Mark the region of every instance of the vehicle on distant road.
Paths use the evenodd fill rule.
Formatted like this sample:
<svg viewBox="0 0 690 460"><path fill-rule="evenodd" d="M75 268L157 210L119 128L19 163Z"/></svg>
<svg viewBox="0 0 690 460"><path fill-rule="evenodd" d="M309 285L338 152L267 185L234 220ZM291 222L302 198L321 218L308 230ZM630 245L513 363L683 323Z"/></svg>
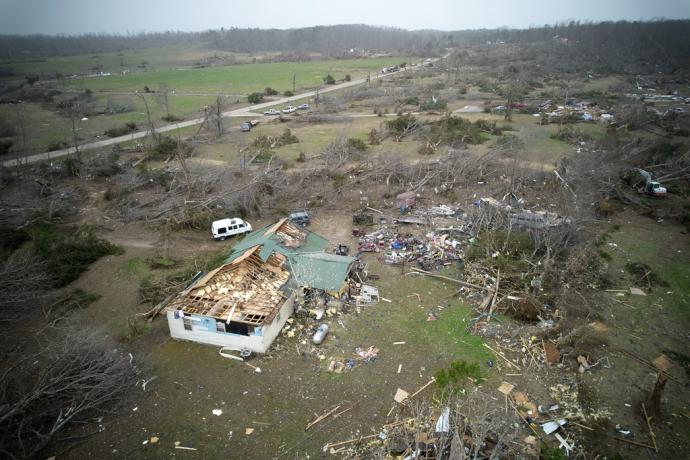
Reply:
<svg viewBox="0 0 690 460"><path fill-rule="evenodd" d="M266 111L265 110L264 115L271 116L276 115L280 115L280 113L278 110L274 109L270 109Z"/></svg>
<svg viewBox="0 0 690 460"><path fill-rule="evenodd" d="M297 106L298 111L299 110L308 110L310 108L309 104L305 104L307 103Z"/></svg>
<svg viewBox="0 0 690 460"><path fill-rule="evenodd" d="M296 108L293 106L289 106L282 110L282 112L287 114L292 113L296 111Z"/></svg>

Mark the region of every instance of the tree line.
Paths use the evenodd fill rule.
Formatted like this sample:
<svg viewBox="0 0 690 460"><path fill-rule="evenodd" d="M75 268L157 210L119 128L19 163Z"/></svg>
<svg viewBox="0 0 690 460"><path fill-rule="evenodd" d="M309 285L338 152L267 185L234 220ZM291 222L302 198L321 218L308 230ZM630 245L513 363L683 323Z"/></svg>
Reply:
<svg viewBox="0 0 690 460"><path fill-rule="evenodd" d="M0 60L22 60L53 56L111 52L183 44L200 44L209 48L246 53L273 51L297 53L315 52L331 56L349 55L351 49L388 53L404 53L429 55L442 52L446 48L501 42L509 43L570 42L585 46L627 50L642 49L649 50L651 55L687 58L690 54L690 20L660 20L656 21L580 22L575 21L524 29L512 29L508 28L450 31L423 30L413 31L397 28L354 24L348 25L319 26L293 29L224 28L199 32L186 32L172 31L121 35L117 34L49 35L0 35Z"/></svg>

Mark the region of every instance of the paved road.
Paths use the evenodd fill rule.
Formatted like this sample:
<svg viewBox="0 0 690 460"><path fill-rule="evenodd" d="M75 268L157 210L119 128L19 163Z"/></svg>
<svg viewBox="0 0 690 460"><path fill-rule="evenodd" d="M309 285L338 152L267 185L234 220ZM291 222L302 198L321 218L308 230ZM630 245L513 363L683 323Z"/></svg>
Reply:
<svg viewBox="0 0 690 460"><path fill-rule="evenodd" d="M255 118L264 116L253 112L280 104L284 104L315 96L318 91L312 90L293 96L231 110L223 113L222 117L234 117ZM126 135L83 144L78 147L82 151L96 149L143 138L149 134L148 130ZM74 147L32 155L20 160L20 164L28 164L43 161L48 161L74 153ZM155 128L157 133L163 133L201 124L205 118L197 118ZM319 94L322 94L366 83L366 78L359 78L351 81L329 86L318 90ZM403 72L415 70L419 67L413 67L382 75L378 74L372 77L372 81L384 78ZM2 167L14 167L18 165L17 159L2 161Z"/></svg>

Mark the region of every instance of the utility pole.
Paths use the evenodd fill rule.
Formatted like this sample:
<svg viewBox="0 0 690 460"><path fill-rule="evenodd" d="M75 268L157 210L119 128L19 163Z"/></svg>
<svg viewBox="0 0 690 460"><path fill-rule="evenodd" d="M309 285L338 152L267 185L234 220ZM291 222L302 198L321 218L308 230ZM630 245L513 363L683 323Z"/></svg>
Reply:
<svg viewBox="0 0 690 460"><path fill-rule="evenodd" d="M293 90L292 89L293 94L295 94L296 88L296 74L293 74L292 84Z"/></svg>

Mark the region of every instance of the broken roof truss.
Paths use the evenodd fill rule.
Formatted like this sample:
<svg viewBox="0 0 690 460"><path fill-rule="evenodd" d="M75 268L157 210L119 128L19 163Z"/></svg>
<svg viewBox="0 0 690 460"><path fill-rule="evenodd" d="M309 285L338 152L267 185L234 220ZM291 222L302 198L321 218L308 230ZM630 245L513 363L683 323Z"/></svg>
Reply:
<svg viewBox="0 0 690 460"><path fill-rule="evenodd" d="M284 268L286 257L278 253L272 253L264 263L259 256L260 246L254 246L229 263L225 264L210 272L180 294L168 307L172 310L179 310L184 313L211 317L229 323L230 321L256 325L270 324L288 297L281 290L290 276L288 270Z"/></svg>

